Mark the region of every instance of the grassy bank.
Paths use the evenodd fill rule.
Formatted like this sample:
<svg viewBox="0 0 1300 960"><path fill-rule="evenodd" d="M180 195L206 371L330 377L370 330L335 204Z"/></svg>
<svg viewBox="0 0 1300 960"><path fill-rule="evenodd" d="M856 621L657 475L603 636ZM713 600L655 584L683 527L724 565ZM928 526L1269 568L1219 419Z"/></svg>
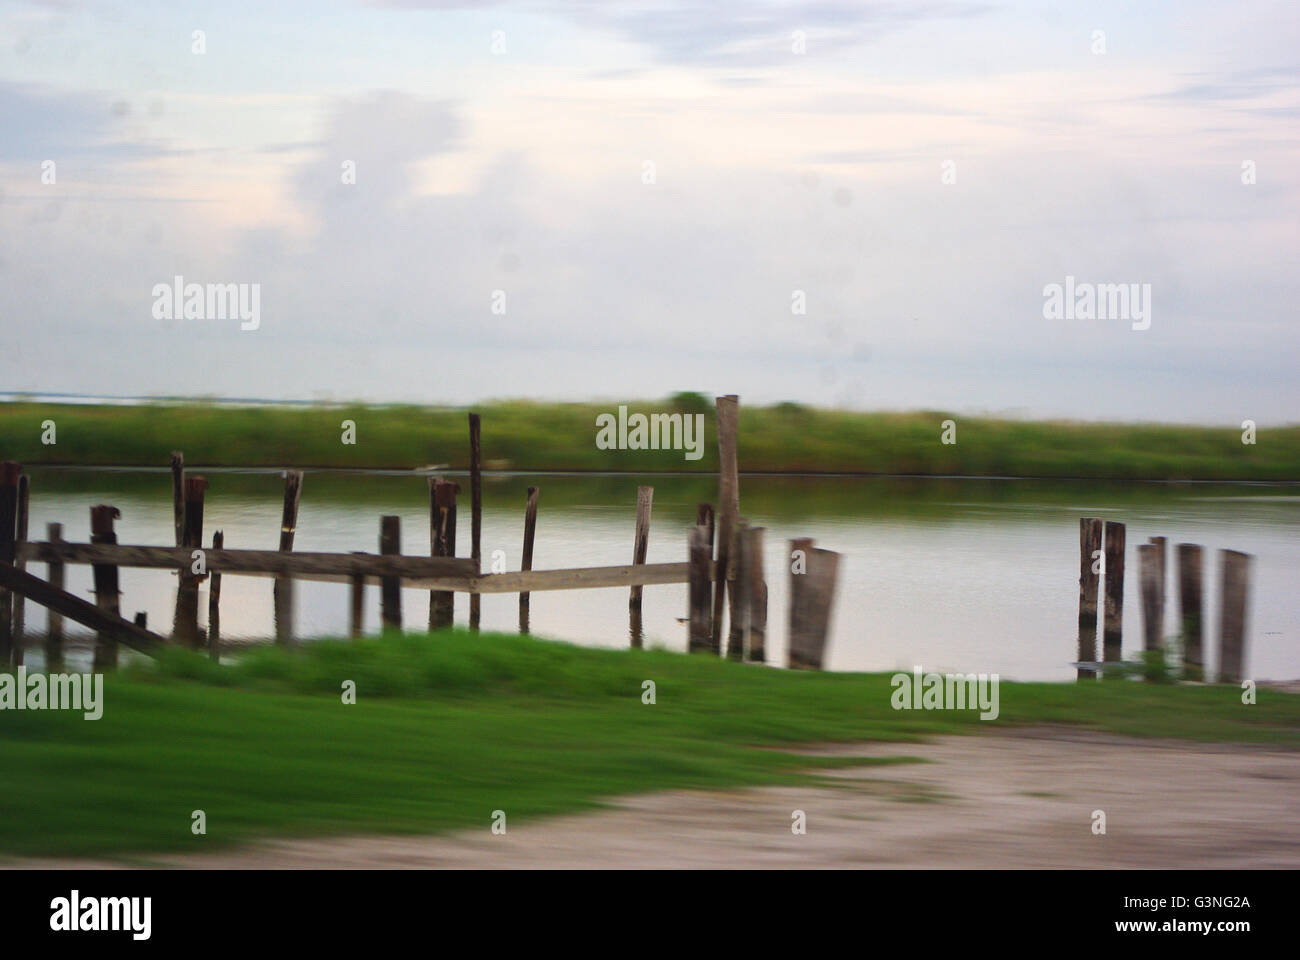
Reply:
<svg viewBox="0 0 1300 960"><path fill-rule="evenodd" d="M193 654L171 650L158 667L139 667L107 680L102 720L90 722L73 712L0 712L0 764L5 780L0 852L19 855L107 855L154 850L203 850L263 835L430 832L489 826L493 810L505 810L510 823L542 815L588 808L613 795L669 788L722 788L811 781L818 768L847 761L796 755L780 747L809 742L911 738L1026 723L1080 724L1125 734L1300 745L1300 697L1263 691L1256 706L1243 706L1234 687L1189 687L1117 681L1099 684L1002 684L999 719L981 723L972 712L894 711L888 675L795 673L657 651L601 651L511 636L453 632L372 642L316 644L297 652L259 649L234 666L218 667ZM191 812L207 814L207 836L191 834ZM342 683L356 682L356 705L342 703ZM656 682L654 705L641 702L646 679Z"/></svg>
<svg viewBox="0 0 1300 960"><path fill-rule="evenodd" d="M1300 426L1260 429L1257 444L1243 444L1240 429L1184 426L1030 422L963 417L942 412L860 413L785 405L741 408L740 465L745 471L884 473L1161 480L1166 479L1300 480ZM231 408L202 403L140 406L79 406L20 402L0 404L0 456L27 464L166 465L171 450L180 448L195 465L408 468L434 463L467 467L468 448L465 410L393 406ZM508 402L481 405L484 456L488 466L524 470L713 471L717 464L711 404L692 394L670 400L628 404L630 413L703 412L707 426L702 459L690 461L678 450L600 450L595 444L597 414L613 411L610 405ZM942 422L956 422L956 444L941 444ZM355 422L355 445L341 442L344 420ZM45 421L54 421L56 443L42 443Z"/></svg>

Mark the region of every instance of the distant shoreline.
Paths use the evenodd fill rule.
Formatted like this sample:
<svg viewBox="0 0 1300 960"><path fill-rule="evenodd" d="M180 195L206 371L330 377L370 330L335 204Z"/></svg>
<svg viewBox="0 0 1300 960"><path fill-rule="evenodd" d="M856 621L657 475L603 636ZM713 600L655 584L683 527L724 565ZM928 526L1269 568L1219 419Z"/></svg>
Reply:
<svg viewBox="0 0 1300 960"><path fill-rule="evenodd" d="M739 438L740 466L746 475L906 478L1300 483L1300 425L1257 428L1253 443L1244 443L1245 430L1231 427L1006 420L933 411L890 413L831 410L792 404L748 408L741 403ZM36 465L134 469L166 467L171 450L183 450L188 464L209 468L358 470L459 472L468 468L467 410L396 405L259 405L204 402L76 403L17 401L0 404L0 458ZM596 417L613 412L607 403L494 402L481 405L484 472L593 475L662 474L694 476L717 470L712 404L705 398L686 393L667 400L625 403L633 413L703 415L706 432L701 459L687 460L681 449L599 449ZM344 421L353 422L352 443L344 443Z"/></svg>

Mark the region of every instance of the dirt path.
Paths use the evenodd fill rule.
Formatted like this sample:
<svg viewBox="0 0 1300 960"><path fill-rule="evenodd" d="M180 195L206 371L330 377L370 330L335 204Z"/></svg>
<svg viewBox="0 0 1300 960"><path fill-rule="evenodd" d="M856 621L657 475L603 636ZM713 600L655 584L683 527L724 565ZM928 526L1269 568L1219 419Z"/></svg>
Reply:
<svg viewBox="0 0 1300 960"><path fill-rule="evenodd" d="M823 867L947 868L1054 867L1219 868L1300 866L1300 752L1251 746L1192 745L1044 729L1005 734L940 738L928 743L831 747L819 752L872 756L912 756L929 762L856 768L833 772L834 786L766 788L734 792L664 793L614 800L610 810L509 825L505 836L491 834L487 810L482 830L439 837L366 837L270 842L212 855L159 857L139 865L211 868L443 868L447 867L784 868ZM95 867L121 864L29 861L24 866ZM807 833L795 836L790 828L793 810L806 812ZM1091 832L1093 810L1106 811L1106 835Z"/></svg>

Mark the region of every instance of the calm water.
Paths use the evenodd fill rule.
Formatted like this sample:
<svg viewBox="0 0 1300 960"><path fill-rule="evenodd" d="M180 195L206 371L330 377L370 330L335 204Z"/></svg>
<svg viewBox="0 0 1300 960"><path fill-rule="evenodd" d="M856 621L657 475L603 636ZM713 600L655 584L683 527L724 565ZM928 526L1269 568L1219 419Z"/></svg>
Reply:
<svg viewBox="0 0 1300 960"><path fill-rule="evenodd" d="M1079 517L1096 516L1128 523L1124 645L1128 657L1142 645L1134 546L1155 534L1169 537L1172 582L1173 544L1192 541L1207 547L1207 657L1217 664L1218 548L1240 549L1255 556L1248 617L1247 673L1261 680L1300 678L1300 487L1252 485L1135 485L1010 480L742 477L741 508L754 524L765 526L769 591L769 660L784 662L788 538L805 535L843 555L827 665L835 670L925 669L996 672L1008 678L1066 680L1075 676ZM503 550L509 571L519 567L525 487L541 487L534 569L630 563L637 483L656 487L648 562L682 562L697 503L716 500L716 484L706 477L485 476L482 550L486 570L495 550ZM311 551L376 550L380 515L401 515L404 553L429 554L425 478L408 473L354 474L324 471L306 474L295 547ZM46 522L63 522L66 540L88 540L90 505L107 502L120 507L119 543L166 545L173 540L169 477L160 471L32 470L31 536L44 540ZM229 548L276 549L282 484L276 473L206 471L211 482L205 510L205 540L221 528ZM597 646L627 645L627 589L533 593L531 603L532 633ZM260 638L272 634L272 584L268 579L226 576L222 584L222 636ZM349 592L346 585L299 583L296 632L301 636L346 634ZM122 570L122 614L147 611L150 626L164 631L171 623L176 578L164 571ZM685 650L686 586L645 587L644 626L647 644ZM517 595L484 595L481 626L489 631L517 629ZM405 623L415 629L427 622L428 591L406 590L403 599ZM92 586L88 566L68 567L67 589L88 597ZM468 492L462 494L459 553L469 549ZM378 590L367 589L366 629L378 628ZM1171 582L1165 632L1177 631L1176 592ZM28 629L44 630L44 610L28 604ZM457 622L467 618L468 599L459 595Z"/></svg>

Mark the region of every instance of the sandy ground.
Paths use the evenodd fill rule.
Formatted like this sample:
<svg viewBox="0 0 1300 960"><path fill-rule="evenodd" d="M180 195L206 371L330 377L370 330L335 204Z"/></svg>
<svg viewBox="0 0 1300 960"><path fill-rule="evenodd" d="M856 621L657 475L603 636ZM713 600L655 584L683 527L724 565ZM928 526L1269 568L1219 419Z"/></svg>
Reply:
<svg viewBox="0 0 1300 960"><path fill-rule="evenodd" d="M1066 867L1183 868L1294 868L1300 865L1300 752L1254 746L1198 745L1128 739L1062 729L1039 729L1015 733L941 738L922 744L836 746L815 752L869 756L909 756L929 762L835 770L830 786L765 788L731 792L660 793L614 800L608 810L515 824L503 835L491 834L487 810L483 829L440 837L355 837L267 842L226 852L132 860L131 865L201 868L926 868L1043 868ZM26 861L21 866L80 868L124 866L118 862ZM806 813L807 832L796 836L790 827L795 809ZM1094 810L1106 812L1106 835L1092 833Z"/></svg>

